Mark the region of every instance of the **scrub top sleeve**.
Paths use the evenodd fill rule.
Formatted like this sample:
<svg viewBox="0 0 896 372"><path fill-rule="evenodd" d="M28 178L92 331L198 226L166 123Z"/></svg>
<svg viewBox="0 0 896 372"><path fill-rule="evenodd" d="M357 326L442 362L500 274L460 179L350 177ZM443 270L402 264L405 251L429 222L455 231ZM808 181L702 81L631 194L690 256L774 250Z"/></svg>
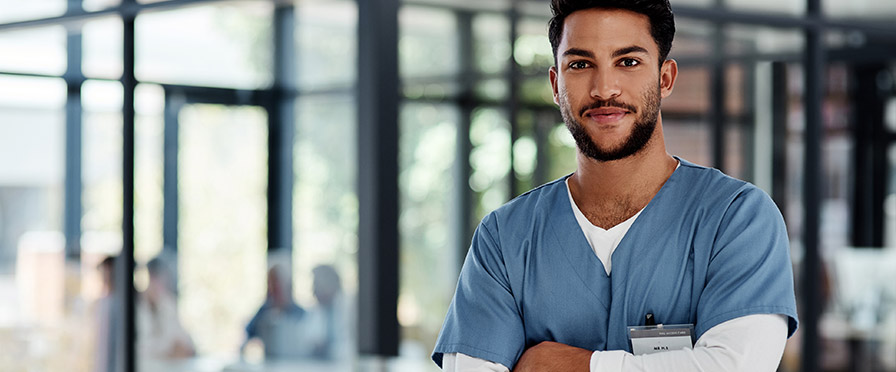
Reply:
<svg viewBox="0 0 896 372"><path fill-rule="evenodd" d="M782 216L773 202L763 191L748 184L731 202L720 222L709 259L705 285L698 300L696 332L698 338L706 331L716 325L741 316L756 314L781 314L788 317L788 338L797 329L797 317L788 237Z"/></svg>
<svg viewBox="0 0 896 372"><path fill-rule="evenodd" d="M511 289L498 241L493 234L495 227L493 218L486 217L477 229L463 265L454 297L450 305L433 353L432 358L441 368L443 353L459 353L497 363L512 368L524 350L525 340L522 320Z"/></svg>

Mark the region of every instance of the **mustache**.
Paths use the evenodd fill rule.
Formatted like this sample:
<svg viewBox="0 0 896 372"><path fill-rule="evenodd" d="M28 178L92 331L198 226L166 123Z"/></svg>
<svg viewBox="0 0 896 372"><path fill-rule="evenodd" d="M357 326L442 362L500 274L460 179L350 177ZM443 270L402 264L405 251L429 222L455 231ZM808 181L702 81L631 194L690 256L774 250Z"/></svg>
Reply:
<svg viewBox="0 0 896 372"><path fill-rule="evenodd" d="M612 107L621 108L629 111L632 113L637 113L637 110L635 106L618 101L614 99L608 100L597 100L590 104L582 108L580 112L580 116L584 115L585 112L589 110L606 107Z"/></svg>

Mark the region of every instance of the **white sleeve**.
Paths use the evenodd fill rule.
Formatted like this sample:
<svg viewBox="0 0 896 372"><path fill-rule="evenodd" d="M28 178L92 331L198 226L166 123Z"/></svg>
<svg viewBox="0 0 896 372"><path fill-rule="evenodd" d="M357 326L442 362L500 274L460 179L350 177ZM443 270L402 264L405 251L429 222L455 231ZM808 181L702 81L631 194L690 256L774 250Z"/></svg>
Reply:
<svg viewBox="0 0 896 372"><path fill-rule="evenodd" d="M698 371L702 372L719 371L733 372L749 371L774 372L779 365L787 339L787 317L779 314L757 314L736 318L717 325L706 331L697 342L694 348L636 356L624 351L597 351L592 354L590 365L590 372L636 372L659 371Z"/></svg>
<svg viewBox="0 0 896 372"><path fill-rule="evenodd" d="M488 361L480 358L472 357L462 353L446 353L443 355L442 366L442 370L448 372L509 372L508 368L501 364Z"/></svg>

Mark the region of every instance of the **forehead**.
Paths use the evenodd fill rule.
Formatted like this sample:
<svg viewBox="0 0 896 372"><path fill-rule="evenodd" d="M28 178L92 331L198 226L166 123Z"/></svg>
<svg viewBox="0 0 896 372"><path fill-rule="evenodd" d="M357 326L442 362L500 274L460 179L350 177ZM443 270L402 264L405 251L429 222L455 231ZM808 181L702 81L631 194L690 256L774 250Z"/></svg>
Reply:
<svg viewBox="0 0 896 372"><path fill-rule="evenodd" d="M577 48L591 50L605 48L614 50L635 45L645 48L652 54L658 54L658 49L651 35L649 18L645 15L626 10L616 9L593 8L574 12L565 19L558 52L561 53L570 48Z"/></svg>

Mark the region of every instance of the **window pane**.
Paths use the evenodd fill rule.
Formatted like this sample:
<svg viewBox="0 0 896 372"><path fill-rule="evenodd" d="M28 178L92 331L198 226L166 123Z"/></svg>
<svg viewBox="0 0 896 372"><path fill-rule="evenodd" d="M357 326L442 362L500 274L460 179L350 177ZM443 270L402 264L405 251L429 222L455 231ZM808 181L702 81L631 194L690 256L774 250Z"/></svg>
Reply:
<svg viewBox="0 0 896 372"><path fill-rule="evenodd" d="M134 209L135 213L135 260L144 264L157 255L163 248L162 234L163 212L163 173L164 125L163 121L164 95L162 88L156 85L140 84L135 91L135 205Z"/></svg>
<svg viewBox="0 0 896 372"><path fill-rule="evenodd" d="M543 76L544 83L548 84L547 74L548 68L554 64L553 52L547 34L547 20L539 18L525 18L518 22L518 36L515 41L514 54L514 58L519 66L521 74Z"/></svg>
<svg viewBox="0 0 896 372"><path fill-rule="evenodd" d="M120 18L114 17L94 20L85 23L82 29L83 60L82 69L84 75L91 78L118 79L122 74L123 69L122 58L123 30Z"/></svg>
<svg viewBox="0 0 896 372"><path fill-rule="evenodd" d="M0 9L4 9L0 14L0 22L5 23L9 22L43 18L62 15L66 10L66 0L53 0L31 1L9 0L0 0Z"/></svg>
<svg viewBox="0 0 896 372"><path fill-rule="evenodd" d="M433 348L454 288L459 267L445 262L460 262L453 252L457 249L449 235L455 230L452 225L453 199L455 182L451 182L455 156L457 123L460 115L455 108L445 105L417 104L405 104L401 112L400 174L399 179L401 212L399 223L401 235L400 286L398 313L399 322L404 330L402 353L405 359L418 361L429 370L438 370L429 360L429 353Z"/></svg>
<svg viewBox="0 0 896 372"><path fill-rule="evenodd" d="M255 107L233 107L197 104L184 106L179 115L180 143L179 166L179 215L178 248L180 300L178 304L184 327L191 334L199 355L236 357L245 338L244 328L265 297L266 211L267 117L262 109Z"/></svg>
<svg viewBox="0 0 896 372"><path fill-rule="evenodd" d="M806 0L724 0L725 5L733 10L740 10L771 13L779 13L795 15L800 15L805 14L806 8ZM832 1L822 1L823 3Z"/></svg>
<svg viewBox="0 0 896 372"><path fill-rule="evenodd" d="M665 140L668 152L694 163L708 166L712 165L711 153L710 128L707 120L710 106L709 97L709 67L693 66L680 66L673 93L662 101L662 114Z"/></svg>
<svg viewBox="0 0 896 372"><path fill-rule="evenodd" d="M805 44L803 32L796 29L783 29L734 24L724 27L725 47L725 54L745 57L755 55L760 58L776 60L781 60L785 58L792 60L800 57Z"/></svg>
<svg viewBox="0 0 896 372"><path fill-rule="evenodd" d="M298 303L310 311L309 332L312 340L306 348L313 349L317 345L327 345L328 351L321 350L314 356L314 350L308 350L308 354L319 361L332 363L329 370L343 370L354 361L356 345L355 318L357 311L356 299L357 291L358 203L356 189L357 160L355 99L349 95L303 97L298 101L295 152L295 177L293 208L294 237L293 270L295 292ZM326 281L325 272L332 274L328 282L341 284L330 288L342 293L330 304L314 290L316 280L319 284ZM323 313L330 314L333 326L329 332L322 332L315 319ZM320 268L330 266L333 270Z"/></svg>
<svg viewBox="0 0 896 372"><path fill-rule="evenodd" d="M0 76L0 365L5 370L62 370L85 371L90 367L92 342L95 331L87 305L95 298L81 286L89 284L76 263L65 261L65 240L62 234L65 145L64 108L66 85L58 79L11 77Z"/></svg>
<svg viewBox="0 0 896 372"><path fill-rule="evenodd" d="M457 32L457 22L450 12L442 10L408 6L403 6L399 14L400 25L399 34L399 52L401 76L406 78L421 77L449 77L458 72L459 62Z"/></svg>
<svg viewBox="0 0 896 372"><path fill-rule="evenodd" d="M256 88L270 85L272 77L272 37L271 24L272 4L268 2L252 2L190 8L162 12L142 14L136 18L136 76L140 81L193 85L220 86L238 88Z"/></svg>
<svg viewBox="0 0 896 372"><path fill-rule="evenodd" d="M300 90L305 90L317 88L343 87L350 88L356 79L357 71L357 4L353 1L331 0L333 1L303 1L297 5L297 46L299 62L298 67L300 72L298 76Z"/></svg>
<svg viewBox="0 0 896 372"><path fill-rule="evenodd" d="M473 31L475 40L474 55L477 70L485 74L496 74L503 73L507 68L510 56L510 25L506 17L501 15L487 14L479 14L473 20Z"/></svg>
<svg viewBox="0 0 896 372"><path fill-rule="evenodd" d="M708 23L687 18L680 17L676 19L676 31L669 57L675 59L680 63L688 64L691 61L697 60L703 62L707 61L712 52L711 37L715 29L712 25Z"/></svg>
<svg viewBox="0 0 896 372"><path fill-rule="evenodd" d="M61 26L45 27L0 33L0 61L0 71L31 73L54 75L60 75L66 71L66 30Z"/></svg>
<svg viewBox="0 0 896 372"><path fill-rule="evenodd" d="M827 17L836 18L855 18L862 19L866 21L877 21L882 23L882 25L889 25L896 14L896 2L888 0L847 1L837 1L829 0L827 1L822 1L823 11Z"/></svg>
<svg viewBox="0 0 896 372"><path fill-rule="evenodd" d="M120 82L86 81L82 89L83 119L82 175L83 189L82 199L83 207L82 229L85 233L112 235L117 241L121 241L122 211L122 203L123 135L121 109L123 105L123 92Z"/></svg>
<svg viewBox="0 0 896 372"><path fill-rule="evenodd" d="M101 10L114 7L120 5L121 0L81 0L83 8L88 11L94 11Z"/></svg>
<svg viewBox="0 0 896 372"><path fill-rule="evenodd" d="M480 108L473 111L470 133L472 148L470 156L471 174L469 183L474 195L474 220L478 221L488 213L510 200L510 182L507 178L510 172L510 155L511 151L510 124L503 110L488 108Z"/></svg>

